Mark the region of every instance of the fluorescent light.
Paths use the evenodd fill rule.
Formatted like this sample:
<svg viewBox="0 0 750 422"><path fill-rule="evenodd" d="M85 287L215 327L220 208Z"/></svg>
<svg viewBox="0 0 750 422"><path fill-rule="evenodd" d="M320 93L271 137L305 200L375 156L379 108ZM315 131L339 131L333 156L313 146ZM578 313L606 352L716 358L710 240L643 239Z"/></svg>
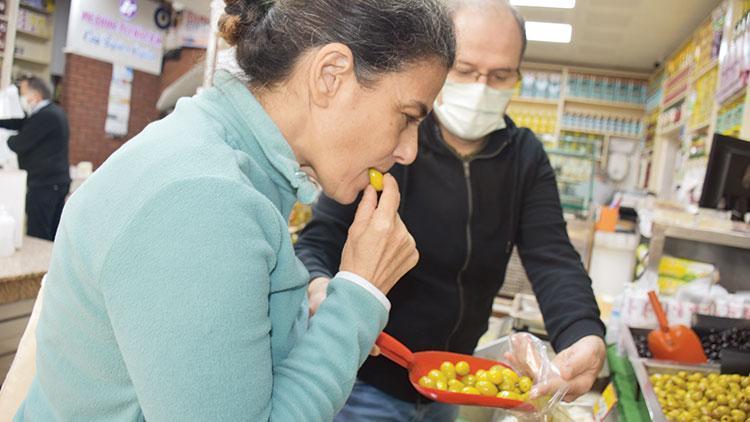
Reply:
<svg viewBox="0 0 750 422"><path fill-rule="evenodd" d="M576 0L510 0L511 5L516 6L537 7L554 8L571 9L575 7Z"/></svg>
<svg viewBox="0 0 750 422"><path fill-rule="evenodd" d="M528 21L525 24L527 39L531 41L537 41L559 43L570 43L572 36L572 26L567 24Z"/></svg>

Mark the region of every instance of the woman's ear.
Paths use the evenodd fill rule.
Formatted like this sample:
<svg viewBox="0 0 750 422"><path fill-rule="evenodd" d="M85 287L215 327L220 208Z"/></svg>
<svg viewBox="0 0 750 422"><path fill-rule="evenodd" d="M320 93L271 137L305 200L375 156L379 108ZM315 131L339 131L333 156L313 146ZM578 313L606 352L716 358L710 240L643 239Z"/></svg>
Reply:
<svg viewBox="0 0 750 422"><path fill-rule="evenodd" d="M312 103L320 107L328 107L333 99L342 92L344 87L351 82L356 82L353 54L349 47L340 43L333 43L322 46L317 52L312 55L309 71L308 85Z"/></svg>

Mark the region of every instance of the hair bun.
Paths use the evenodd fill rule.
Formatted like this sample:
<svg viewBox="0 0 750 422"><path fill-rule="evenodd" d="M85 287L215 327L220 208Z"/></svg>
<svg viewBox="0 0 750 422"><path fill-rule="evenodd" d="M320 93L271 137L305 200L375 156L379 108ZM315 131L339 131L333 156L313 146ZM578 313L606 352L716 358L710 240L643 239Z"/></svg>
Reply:
<svg viewBox="0 0 750 422"><path fill-rule="evenodd" d="M233 45L237 44L243 33L256 27L268 13L274 4L274 0L225 0L225 13L219 20L219 35L226 40L228 44Z"/></svg>

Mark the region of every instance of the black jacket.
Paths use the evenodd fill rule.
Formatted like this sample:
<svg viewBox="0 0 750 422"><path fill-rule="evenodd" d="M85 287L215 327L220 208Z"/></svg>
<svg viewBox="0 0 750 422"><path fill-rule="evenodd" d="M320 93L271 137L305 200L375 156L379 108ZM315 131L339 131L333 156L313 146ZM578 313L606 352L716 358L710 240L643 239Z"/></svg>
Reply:
<svg viewBox="0 0 750 422"><path fill-rule="evenodd" d="M17 119L6 119L0 120L0 127L18 131L17 135L11 136L8 141L9 148L17 154L20 168L28 171L28 188L70 183L69 160L69 127L67 118L62 108L52 102L27 118Z"/></svg>
<svg viewBox="0 0 750 422"><path fill-rule="evenodd" d="M392 307L386 331L414 351L445 350L472 354L480 336L486 331L493 301L502 284L513 247L517 246L543 313L553 346L560 351L586 335L604 336L604 328L588 277L579 256L570 243L562 213L554 173L542 145L529 129L519 129L506 117L508 128L492 133L484 149L471 159L462 160L445 143L431 114L419 128L419 152L415 162L407 167L397 165L390 171L399 182L401 194L400 216L415 239L421 260L388 294ZM341 251L356 205L344 206L322 196L314 208L313 218L301 235L296 246L298 256L311 272L311 278L334 275L338 268ZM414 402L418 395L408 382L407 371L383 357L366 360L358 375L364 381L399 399Z"/></svg>

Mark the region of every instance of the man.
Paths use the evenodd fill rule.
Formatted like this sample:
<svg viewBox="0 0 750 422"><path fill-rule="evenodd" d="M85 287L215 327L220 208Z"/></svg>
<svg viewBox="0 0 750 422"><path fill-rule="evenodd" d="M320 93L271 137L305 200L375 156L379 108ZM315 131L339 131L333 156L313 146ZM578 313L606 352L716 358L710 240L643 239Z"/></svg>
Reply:
<svg viewBox="0 0 750 422"><path fill-rule="evenodd" d="M566 400L571 400L589 390L605 359L604 329L591 287L591 282L567 236L553 170L541 144L528 129L517 128L504 113L520 73L519 68L526 43L523 19L503 0L458 0L454 17L457 35L457 60L431 113L420 126L418 159L410 166L395 166L390 172L398 180L402 197L399 214L418 244L420 263L388 294L392 307L386 331L413 350L447 350L471 355L480 336L486 331L494 297L501 287L512 248L517 247L543 312L552 345L558 353L555 360L570 388ZM336 421L401 420L447 421L455 419L457 407L425 400L411 387L404 369L383 357L370 357L359 371L357 384ZM326 282L335 271L355 206L342 206L323 196L314 209L314 216L297 243L298 256L311 272L309 298L312 312L325 296ZM539 388L530 395L543 395L546 389Z"/></svg>
<svg viewBox="0 0 750 422"><path fill-rule="evenodd" d="M27 171L27 194L26 198L27 230L28 235L53 241L60 220L65 198L69 191L70 183L68 152L69 136L69 128L67 119L62 109L50 101L50 88L38 77L25 77L20 80L19 86L21 106L26 114L25 118L0 120L0 127L18 131L18 134L10 137L7 142L9 148L17 154L19 167Z"/></svg>

